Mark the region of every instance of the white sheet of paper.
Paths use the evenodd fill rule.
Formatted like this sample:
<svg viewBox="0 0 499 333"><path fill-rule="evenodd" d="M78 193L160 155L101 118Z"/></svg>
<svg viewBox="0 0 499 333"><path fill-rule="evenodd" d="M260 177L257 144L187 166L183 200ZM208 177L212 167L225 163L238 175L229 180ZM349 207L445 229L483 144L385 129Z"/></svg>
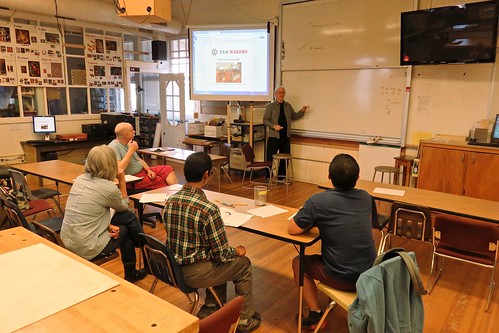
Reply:
<svg viewBox="0 0 499 333"><path fill-rule="evenodd" d="M232 209L229 209L224 207L220 207L221 216L223 221L226 226L238 227L243 224L249 220L254 216L250 214L240 213Z"/></svg>
<svg viewBox="0 0 499 333"><path fill-rule="evenodd" d="M130 182L137 181L142 179L143 178L132 175L125 175L125 182Z"/></svg>
<svg viewBox="0 0 499 333"><path fill-rule="evenodd" d="M397 190L385 188L381 188L377 187L373 190L373 193L385 194L397 196L403 196L405 195L405 191L403 190Z"/></svg>
<svg viewBox="0 0 499 333"><path fill-rule="evenodd" d="M0 304L0 314L1 332L11 332L31 324L112 288L119 285L118 281L59 252L44 244L36 244L31 246L0 255L0 280L4 286L2 300Z"/></svg>
<svg viewBox="0 0 499 333"><path fill-rule="evenodd" d="M248 210L247 212L254 215L259 216L263 218L268 217L286 212L287 212L287 210L277 207L273 205L268 205Z"/></svg>
<svg viewBox="0 0 499 333"><path fill-rule="evenodd" d="M174 193L144 193L141 197L139 201L141 202L139 203L151 203L153 202L160 203L164 202L167 198L173 194Z"/></svg>

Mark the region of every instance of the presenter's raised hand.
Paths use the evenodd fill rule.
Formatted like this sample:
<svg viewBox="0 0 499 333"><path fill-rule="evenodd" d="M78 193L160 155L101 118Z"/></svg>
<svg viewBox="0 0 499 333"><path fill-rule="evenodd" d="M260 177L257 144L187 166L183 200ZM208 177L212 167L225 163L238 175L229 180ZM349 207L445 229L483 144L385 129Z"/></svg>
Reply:
<svg viewBox="0 0 499 333"><path fill-rule="evenodd" d="M308 111L309 107L310 109L310 105L306 105L304 106L299 110L304 112Z"/></svg>

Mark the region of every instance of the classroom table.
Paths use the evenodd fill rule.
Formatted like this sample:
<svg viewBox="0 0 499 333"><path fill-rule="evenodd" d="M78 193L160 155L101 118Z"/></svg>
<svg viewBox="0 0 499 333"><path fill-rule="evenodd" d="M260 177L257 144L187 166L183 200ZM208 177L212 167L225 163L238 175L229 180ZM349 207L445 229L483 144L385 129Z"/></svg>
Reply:
<svg viewBox="0 0 499 333"><path fill-rule="evenodd" d="M184 164L188 156L196 152L178 148L167 147L161 147L157 148L151 148L141 149L137 150L137 153L143 155L157 156L163 159L163 163L166 164L168 160L177 163ZM224 156L209 154L218 174L218 190L220 193L221 185L221 164L226 161L226 157Z"/></svg>
<svg viewBox="0 0 499 333"><path fill-rule="evenodd" d="M370 181L366 180L358 180L356 188L362 189L368 192L377 200L392 202L398 202L429 207L432 211L446 213L490 222L499 223L499 203L496 201L481 199L435 191ZM378 193L374 191L376 188L400 191L404 191L403 197L388 193ZM333 187L330 181L317 185L322 189L329 189Z"/></svg>
<svg viewBox="0 0 499 333"><path fill-rule="evenodd" d="M289 221L289 217L294 215L298 209L282 206L277 206L287 210L287 212L265 218L254 216L248 221L237 228L239 229L299 246L300 265L299 274L299 298L298 311L299 317L298 328L298 332L301 333L301 320L303 309L303 290L304 272L303 261L306 248L316 243L320 238L319 232L317 228L313 228L300 235L290 235L287 230L287 226ZM220 207L235 203L240 204L229 208L235 210L240 213L245 213L249 210L257 207L252 199L245 198L208 190L204 190L208 199ZM172 194L173 192L167 187L159 189L153 190L132 195L130 198L134 203L137 209L139 217L143 214L143 204L139 201L144 194L159 193L165 193ZM162 208L164 207L164 202L159 202L149 203L146 204Z"/></svg>
<svg viewBox="0 0 499 333"><path fill-rule="evenodd" d="M37 244L43 244L63 255L71 260L80 263L104 276L105 279L115 281L111 288L32 323L22 328L16 332L105 332L168 332L191 333L199 332L199 319L179 308L128 282L114 274L46 240L32 232L22 227L17 227L0 231L0 256L19 249L24 249ZM17 297L30 299L34 295L23 295L22 288L17 291ZM36 273L28 277L35 284L42 274ZM26 314L19 313L18 317ZM10 301L4 298L5 303ZM52 288L58 288L55 284ZM31 301L36 302L36 298Z"/></svg>
<svg viewBox="0 0 499 333"><path fill-rule="evenodd" d="M182 142L188 149L193 150L194 150L194 146L198 146L203 147L204 152L209 153L211 153L211 148L218 146L220 146L221 142L221 141L210 140L206 139L202 139L189 137L187 135Z"/></svg>
<svg viewBox="0 0 499 333"><path fill-rule="evenodd" d="M22 164L12 165L11 168L22 172L28 174L55 181L57 188L59 183L70 185L74 183L75 178L84 173L84 165L77 164L61 160L50 160L48 161L38 162Z"/></svg>

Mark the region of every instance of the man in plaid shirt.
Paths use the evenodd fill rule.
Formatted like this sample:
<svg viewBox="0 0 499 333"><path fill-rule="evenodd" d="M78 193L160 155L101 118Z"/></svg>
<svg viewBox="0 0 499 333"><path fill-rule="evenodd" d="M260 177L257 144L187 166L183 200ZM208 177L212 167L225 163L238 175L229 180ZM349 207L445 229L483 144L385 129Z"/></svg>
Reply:
<svg viewBox="0 0 499 333"><path fill-rule="evenodd" d="M202 189L209 179L212 166L211 158L205 152L197 152L189 156L185 161L184 172L186 183L180 191L170 197L165 203L164 218L167 237L166 243L174 253L176 260L181 266L185 281L189 285L194 288L205 288L214 286L221 299L226 299L226 293L227 281L233 281L236 295L243 297L244 302L237 331L242 333L251 332L258 328L260 324L260 315L254 309L252 291L252 272L250 259L245 256L247 250L242 246L233 247L229 245L225 229L218 206L208 200ZM205 303L198 314L201 318L215 312L218 308L212 294L207 291Z"/></svg>

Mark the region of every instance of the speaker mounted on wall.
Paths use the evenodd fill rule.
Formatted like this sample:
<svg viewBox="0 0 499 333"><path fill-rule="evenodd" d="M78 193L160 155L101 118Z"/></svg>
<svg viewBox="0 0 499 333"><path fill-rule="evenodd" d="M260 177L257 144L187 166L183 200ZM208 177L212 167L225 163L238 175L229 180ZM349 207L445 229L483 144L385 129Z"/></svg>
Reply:
<svg viewBox="0 0 499 333"><path fill-rule="evenodd" d="M152 43L152 60L154 61L163 60L167 60L167 42L165 41L157 40L153 40Z"/></svg>

